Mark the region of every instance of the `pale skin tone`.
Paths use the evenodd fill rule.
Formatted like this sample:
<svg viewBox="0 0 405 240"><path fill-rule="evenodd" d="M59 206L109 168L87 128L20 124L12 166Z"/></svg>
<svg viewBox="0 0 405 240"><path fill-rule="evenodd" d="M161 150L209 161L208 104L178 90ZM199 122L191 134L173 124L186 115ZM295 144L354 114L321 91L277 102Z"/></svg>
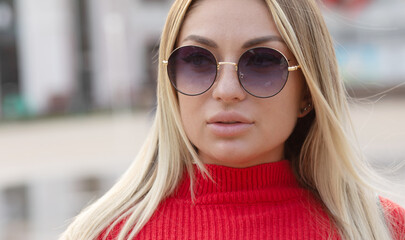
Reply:
<svg viewBox="0 0 405 240"><path fill-rule="evenodd" d="M187 135L190 140L196 147L202 161L207 164L213 164L241 168L271 162L281 161L284 157L284 148L285 142L292 132L298 118L303 117L310 111L301 111L310 103L305 92L305 84L300 70L290 73L286 84L283 90L275 96L270 98L257 98L249 94L241 87L234 66L230 65L222 65L218 74L217 79L210 90L200 96L186 96L182 94L178 94L182 122ZM178 38L177 47L188 45L196 45L209 49L216 57L218 61L231 62L237 62L241 54L248 49L254 47L269 47L277 49L285 55L290 62L290 66L298 64L279 34L268 8L261 0L204 0L193 9L184 21ZM243 118L243 126L235 130L227 131L228 124L224 129L222 124L216 124L215 119L218 115L227 118Z"/></svg>

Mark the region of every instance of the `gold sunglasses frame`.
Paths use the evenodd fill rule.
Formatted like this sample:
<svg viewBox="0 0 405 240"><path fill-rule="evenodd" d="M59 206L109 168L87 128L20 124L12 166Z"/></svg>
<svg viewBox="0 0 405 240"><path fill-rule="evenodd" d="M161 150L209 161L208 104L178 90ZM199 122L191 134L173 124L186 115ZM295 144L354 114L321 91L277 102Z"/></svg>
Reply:
<svg viewBox="0 0 405 240"><path fill-rule="evenodd" d="M235 67L235 71L238 72L238 64L234 62L218 62L217 58L216 58L215 54L206 48L196 45L188 45L184 46L181 46L175 49L170 53L169 58L170 60L171 55L176 51L181 48L186 47L196 47L201 48L209 52L214 58L217 64L217 71L219 71L221 65L225 65L227 64L232 65ZM289 65L290 60L280 51L276 49L268 47L263 47L259 46L257 47L251 48L245 51L239 56L239 60L247 51L258 48L266 48L271 49L277 52L283 56L287 62L288 66L288 72L292 72L297 70L301 68L300 65L290 66ZM244 89L250 94L253 96L260 98L267 98L271 97L279 93L279 92L273 95L269 96L259 96L252 93L243 86L239 78L239 81ZM180 92L186 95L190 96L194 96L202 94L210 89L208 87L208 89L198 94L188 94L178 90ZM168 64L168 60L163 60L162 63L167 66ZM282 90L281 88L280 91Z"/></svg>
<svg viewBox="0 0 405 240"><path fill-rule="evenodd" d="M217 63L217 70L219 70L221 65L225 65L227 64L232 65L234 66L236 71L238 71L238 64L234 62L218 62L216 56L212 52L205 48L197 45L185 45L187 46L182 46L175 49L170 53L169 57L177 50L183 47L188 47L190 46L195 47L199 47L204 49L210 52L214 57ZM300 65L296 65L294 66L288 66L288 71L291 72L295 71L301 68ZM282 52L276 49L268 47L262 47L272 49L280 53L287 61L287 63L290 61ZM169 64L168 63L168 60L164 60L161 62L165 65ZM240 55L239 59L243 54L251 49L249 49L248 49ZM262 48L260 47L254 47L252 49L256 48Z"/></svg>

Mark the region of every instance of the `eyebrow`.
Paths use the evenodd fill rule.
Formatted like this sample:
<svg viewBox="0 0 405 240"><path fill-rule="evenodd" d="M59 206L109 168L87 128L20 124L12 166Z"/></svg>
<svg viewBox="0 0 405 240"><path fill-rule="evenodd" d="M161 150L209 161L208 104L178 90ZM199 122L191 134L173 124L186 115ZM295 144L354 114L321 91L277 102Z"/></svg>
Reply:
<svg viewBox="0 0 405 240"><path fill-rule="evenodd" d="M184 39L183 42L189 40L191 40L204 45L214 48L218 48L218 46L214 41L204 37L196 35L190 35Z"/></svg>
<svg viewBox="0 0 405 240"><path fill-rule="evenodd" d="M268 42L277 41L283 43L284 43L283 39L281 37L274 35L268 35L270 36L265 36L257 38L252 39L246 42L242 47L243 48L249 48L254 46L257 45Z"/></svg>
<svg viewBox="0 0 405 240"><path fill-rule="evenodd" d="M284 43L283 39L281 37L274 35L267 35L269 36L265 36L252 39L248 41L243 44L242 48L249 48L253 46L268 42L274 41L278 41L279 42ZM190 35L184 39L183 42L186 41L191 40L204 45L214 48L218 48L218 45L212 40L205 37L200 36L196 35Z"/></svg>

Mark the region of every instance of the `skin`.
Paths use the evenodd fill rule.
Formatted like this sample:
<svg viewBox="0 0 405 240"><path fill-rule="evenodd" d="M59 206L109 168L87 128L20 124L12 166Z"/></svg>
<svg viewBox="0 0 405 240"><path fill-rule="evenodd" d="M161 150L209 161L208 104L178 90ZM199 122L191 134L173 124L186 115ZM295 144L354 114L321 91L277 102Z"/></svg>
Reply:
<svg viewBox="0 0 405 240"><path fill-rule="evenodd" d="M261 99L250 95L240 86L235 69L232 65L222 65L215 82L210 90L200 96L186 96L179 93L178 97L182 122L186 133L191 142L195 145L202 161L207 164L213 164L241 168L277 161L284 159L284 148L285 142L292 132L296 124L297 118L305 116L308 112L301 112L309 103L304 90L305 86L301 71L290 72L288 80L283 90L274 97ZM295 58L282 40L270 13L264 2L259 0L205 0L198 3L187 16L183 24L178 38L177 47L188 45L196 45L209 49L216 57L218 61L237 62L241 54L248 49L254 47L270 47L281 51L290 61L290 66L297 65ZM242 116L246 122L241 128L236 127L236 131L221 132L223 125L215 126L215 123L210 122L217 114L228 116ZM248 48L244 45L253 39L258 39L269 36L273 37L264 41L252 42Z"/></svg>

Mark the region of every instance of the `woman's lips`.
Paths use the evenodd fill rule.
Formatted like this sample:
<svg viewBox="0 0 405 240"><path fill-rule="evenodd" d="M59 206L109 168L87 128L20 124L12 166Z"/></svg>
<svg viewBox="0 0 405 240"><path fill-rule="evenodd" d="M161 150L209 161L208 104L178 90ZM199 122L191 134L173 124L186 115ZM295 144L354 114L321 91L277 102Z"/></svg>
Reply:
<svg viewBox="0 0 405 240"><path fill-rule="evenodd" d="M252 124L242 123L223 123L220 122L216 123L210 123L207 125L209 130L215 135L219 137L234 137L238 136L242 134L246 131L252 126Z"/></svg>
<svg viewBox="0 0 405 240"><path fill-rule="evenodd" d="M211 117L207 122L207 126L210 131L215 135L219 137L235 137L240 135L247 131L254 123L253 121L241 114L236 112L221 112Z"/></svg>

